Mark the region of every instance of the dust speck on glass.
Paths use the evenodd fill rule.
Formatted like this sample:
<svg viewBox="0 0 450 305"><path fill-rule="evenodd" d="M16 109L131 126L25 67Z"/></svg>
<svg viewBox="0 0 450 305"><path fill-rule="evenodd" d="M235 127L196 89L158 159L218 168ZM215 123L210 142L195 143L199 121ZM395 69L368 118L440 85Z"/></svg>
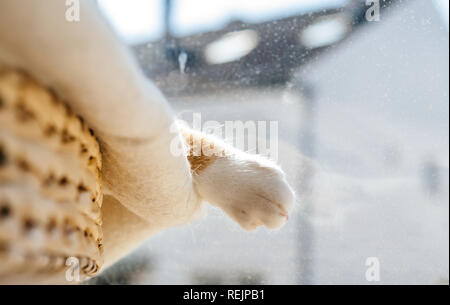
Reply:
<svg viewBox="0 0 450 305"><path fill-rule="evenodd" d="M171 229L154 237L137 251L89 283L206 284L267 284L420 283L424 284L449 283L449 58L448 1L410 0L263 0L253 1L231 0L98 0L99 6L114 27L134 51L146 75L162 90L180 118L190 122L194 113L201 113L203 121L278 121L278 160L298 194L298 202L293 215L280 231L272 232L261 229L255 233L244 232L217 209L210 208L207 217L186 227Z"/></svg>

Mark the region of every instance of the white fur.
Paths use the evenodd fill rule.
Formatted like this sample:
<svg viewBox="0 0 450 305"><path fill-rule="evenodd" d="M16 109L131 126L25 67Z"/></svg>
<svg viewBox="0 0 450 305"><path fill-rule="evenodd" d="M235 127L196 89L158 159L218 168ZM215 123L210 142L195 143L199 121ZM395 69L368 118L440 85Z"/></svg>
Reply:
<svg viewBox="0 0 450 305"><path fill-rule="evenodd" d="M219 207L246 230L253 231L263 225L271 229L279 229L288 219L288 213L292 208L295 200L294 193L286 181L283 171L274 163L262 157L245 153L236 149L222 141L209 135L202 135L208 144L213 144L216 158L204 169L194 174L194 183L199 194L202 198ZM188 130L192 135L199 132Z"/></svg>
<svg viewBox="0 0 450 305"><path fill-rule="evenodd" d="M173 135L169 127L174 121L165 99L152 83L145 78L128 50L116 37L91 1L81 1L81 22L68 23L65 19L65 0L0 0L0 64L24 69L42 82L57 90L68 102L74 111L83 116L100 139L104 161L103 172L106 194L103 208L105 264L109 265L127 253L153 234L171 226L184 224L202 215L202 199L219 206L245 229L253 230L260 225L278 229L285 221L294 201L294 196L285 179L282 171L274 164L264 159L237 151L214 139L216 144L231 152L227 157L220 158L192 179L187 160L184 156L174 156L169 149Z"/></svg>
<svg viewBox="0 0 450 305"><path fill-rule="evenodd" d="M233 158L223 158L218 160L213 164L207 168L195 179L198 191L201 195L211 203L220 207L234 220L240 224L244 229L251 231L256 230L258 226L264 225L271 229L279 229L288 219L288 214L293 206L294 200L294 196L284 177L283 172L275 166L266 162L261 163L258 159L248 155L241 155Z"/></svg>

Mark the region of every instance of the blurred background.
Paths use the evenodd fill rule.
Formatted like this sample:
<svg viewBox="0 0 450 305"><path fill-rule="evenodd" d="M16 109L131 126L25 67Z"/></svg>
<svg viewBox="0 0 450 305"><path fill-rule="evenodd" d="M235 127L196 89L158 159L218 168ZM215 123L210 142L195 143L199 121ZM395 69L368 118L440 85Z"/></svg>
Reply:
<svg viewBox="0 0 450 305"><path fill-rule="evenodd" d="M449 284L449 2L445 0L389 0L371 1L349 0L99 0L98 4L113 26L134 51L146 74L165 94L178 116L191 123L193 113L200 113L203 121L278 121L278 163L286 170L289 181L298 194L298 203L287 225L275 233L262 228L256 233L244 232L218 209L210 207L207 217L188 226L168 230L155 236L137 251L88 283L92 284L121 283L146 284L374 284L366 279L366 258L375 257L380 262L380 284Z"/></svg>

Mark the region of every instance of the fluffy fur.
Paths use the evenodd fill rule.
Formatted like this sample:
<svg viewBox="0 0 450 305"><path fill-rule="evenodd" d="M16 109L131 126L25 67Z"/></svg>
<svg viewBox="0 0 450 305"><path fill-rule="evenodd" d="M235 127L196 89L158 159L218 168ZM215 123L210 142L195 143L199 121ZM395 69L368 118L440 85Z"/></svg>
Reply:
<svg viewBox="0 0 450 305"><path fill-rule="evenodd" d="M110 265L155 233L172 226L185 224L201 216L203 201L207 201L219 207L246 230L254 230L259 226L264 225L271 229L279 228L287 219L294 202L294 196L280 168L268 160L236 150L217 139L196 132L181 126L179 135L185 143L188 152L187 156L175 156L170 151L170 144L175 135L169 131L174 119L162 94L144 76L131 54L115 35L91 1L81 1L81 21L70 23L65 20L65 0L1 0L0 5L0 64L20 68L54 89L67 100L73 110L82 116L95 131L100 141L104 163L102 172L105 186L105 196L102 209L103 219L105 265ZM212 156L190 154L193 147L197 141L217 148L220 153Z"/></svg>

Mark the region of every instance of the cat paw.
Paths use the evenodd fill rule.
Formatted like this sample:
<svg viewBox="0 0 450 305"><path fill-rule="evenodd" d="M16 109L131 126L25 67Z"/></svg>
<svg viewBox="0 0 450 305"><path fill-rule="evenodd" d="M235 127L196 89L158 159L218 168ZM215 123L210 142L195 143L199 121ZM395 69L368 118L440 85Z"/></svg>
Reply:
<svg viewBox="0 0 450 305"><path fill-rule="evenodd" d="M201 196L212 204L219 207L232 219L246 230L253 231L262 225L270 229L277 229L284 225L288 219L288 215L295 202L295 195L287 182L281 169L272 162L260 157L243 153L238 153L230 156L217 158L207 167L197 174L194 172L194 180Z"/></svg>

